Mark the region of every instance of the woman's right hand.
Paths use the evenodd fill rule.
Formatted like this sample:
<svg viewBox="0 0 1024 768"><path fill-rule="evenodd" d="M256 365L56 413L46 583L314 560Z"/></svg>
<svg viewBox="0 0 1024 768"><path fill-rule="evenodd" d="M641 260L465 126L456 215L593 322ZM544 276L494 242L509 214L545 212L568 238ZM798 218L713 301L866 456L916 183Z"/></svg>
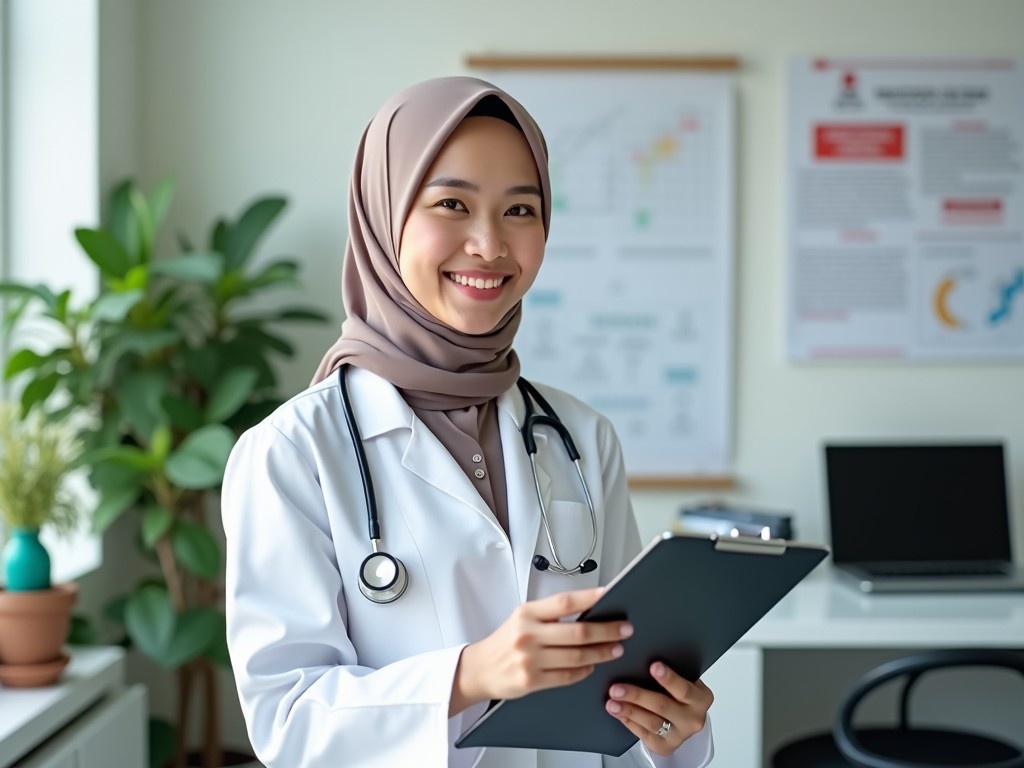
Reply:
<svg viewBox="0 0 1024 768"><path fill-rule="evenodd" d="M623 654L622 640L633 634L632 626L626 621L591 622L560 621L591 607L603 592L601 588L565 592L525 603L517 607L501 626L484 639L466 646L461 655L454 679L449 717L480 701L517 698L534 691L571 684L588 676L597 664L617 658Z"/></svg>

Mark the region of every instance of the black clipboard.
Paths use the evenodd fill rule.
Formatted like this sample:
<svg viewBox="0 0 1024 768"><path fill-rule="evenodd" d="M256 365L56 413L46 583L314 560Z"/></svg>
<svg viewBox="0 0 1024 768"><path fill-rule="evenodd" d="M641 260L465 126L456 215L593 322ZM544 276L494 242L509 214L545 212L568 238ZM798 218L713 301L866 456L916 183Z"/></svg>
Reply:
<svg viewBox="0 0 1024 768"><path fill-rule="evenodd" d="M828 554L828 547L774 539L708 536L667 532L655 539L610 583L596 604L576 619L593 621L628 619L636 630L624 643L625 653L621 658L599 665L589 677L569 686L535 692L524 697L496 702L457 739L455 747L512 747L591 752L620 756L639 740L604 709L608 690L613 682L627 682L655 690L661 689L648 672L651 662L660 659L688 680L696 680Z"/></svg>

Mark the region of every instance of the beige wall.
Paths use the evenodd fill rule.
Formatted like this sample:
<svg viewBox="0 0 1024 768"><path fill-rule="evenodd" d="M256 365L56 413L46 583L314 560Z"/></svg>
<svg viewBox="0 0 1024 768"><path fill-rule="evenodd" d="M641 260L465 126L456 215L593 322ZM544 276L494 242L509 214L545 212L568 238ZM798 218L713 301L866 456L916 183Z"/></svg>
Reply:
<svg viewBox="0 0 1024 768"><path fill-rule="evenodd" d="M347 175L358 134L380 102L398 88L424 77L463 72L466 53L732 53L740 57L739 109L736 398L735 469L741 485L733 498L795 512L803 536L823 537L823 499L818 446L827 437L997 436L1008 440L1017 517L1024 518L1024 417L1017 405L1024 386L1024 366L1007 364L793 365L784 356L785 61L793 54L1024 54L1024 5L1016 0L902 0L774 0L644 0L628 3L534 0L439 5L412 0L378 3L248 0L150 0L141 6L139 54L139 141L142 177L149 181L173 172L181 188L171 223L198 236L216 212L236 212L251 195L272 190L285 192L293 203L263 253L295 254L304 260L310 299L326 307L339 307L339 264L344 242ZM301 339L301 354L285 375L290 389L302 387L334 330L316 329ZM643 528L652 533L668 521L683 499L678 493L644 493L635 497ZM1017 540L1024 547L1024 521Z"/></svg>
<svg viewBox="0 0 1024 768"><path fill-rule="evenodd" d="M637 0L615 3L592 0L533 0L440 4L411 0L357 3L334 0L143 0L138 12L136 140L142 180L151 183L168 172L177 176L180 192L170 223L198 238L216 213L235 213L252 195L272 191L287 193L292 205L262 253L296 255L304 260L309 300L337 308L340 259L344 242L347 175L358 134L379 103L397 89L421 78L463 72L463 57L469 53L736 54L743 62L738 75L739 105L736 400L735 469L741 486L730 498L796 513L800 534L816 540L825 536L819 445L825 438L996 436L1008 441L1019 553L1024 551L1024 367L1019 364L793 365L784 356L785 66L790 55L831 54L1024 55L1024 4L1016 0L720 0ZM688 498L676 492L647 493L634 497L645 535L659 530ZM301 352L284 377L290 390L302 387L335 331L318 329L300 338Z"/></svg>

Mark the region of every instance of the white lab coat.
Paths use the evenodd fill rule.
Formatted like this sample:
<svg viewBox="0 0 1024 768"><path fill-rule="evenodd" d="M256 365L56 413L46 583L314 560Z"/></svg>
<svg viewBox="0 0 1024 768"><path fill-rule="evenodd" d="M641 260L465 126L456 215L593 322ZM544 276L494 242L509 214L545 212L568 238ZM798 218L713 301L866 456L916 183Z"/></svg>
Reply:
<svg viewBox="0 0 1024 768"><path fill-rule="evenodd" d="M362 485L344 416L337 374L298 395L241 437L228 463L223 486L223 520L227 538L226 599L229 649L251 742L260 759L271 768L399 767L580 768L652 765L640 743L618 759L583 753L501 749L455 749L452 742L484 711L481 703L450 719L447 714L456 665L464 645L492 633L521 602L566 590L606 584L636 553L640 545L625 482L620 447L608 420L557 389L538 387L568 427L578 447L598 518L597 571L579 577L543 573L530 566L536 552L548 554L530 464L518 431L524 407L516 387L499 397L497 405L507 484L510 538L505 533L460 467L389 382L363 369L349 368L347 379L377 498L383 549L402 560L410 573L407 593L393 604L375 605L358 591L357 570L370 550ZM538 475L561 558L576 563L588 550L592 532L578 478L561 445L538 429ZM707 764L713 751L707 726L669 759L656 758L657 765L692 768Z"/></svg>

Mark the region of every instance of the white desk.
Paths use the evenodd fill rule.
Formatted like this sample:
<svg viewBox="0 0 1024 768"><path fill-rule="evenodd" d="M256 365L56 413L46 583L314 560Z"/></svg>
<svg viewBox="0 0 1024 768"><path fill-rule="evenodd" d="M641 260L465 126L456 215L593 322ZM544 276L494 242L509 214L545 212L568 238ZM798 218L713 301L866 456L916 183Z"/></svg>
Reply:
<svg viewBox="0 0 1024 768"><path fill-rule="evenodd" d="M70 650L71 660L57 684L39 688L15 689L0 687L0 768L142 768L146 762L146 690L140 685L124 687L124 651L117 647L77 647Z"/></svg>
<svg viewBox="0 0 1024 768"><path fill-rule="evenodd" d="M770 701L774 707L792 705L796 691L773 691L765 684L765 657L776 650L799 651L824 650L909 649L973 647L1024 648L1024 593L915 595L863 595L841 582L826 563L804 580L708 671L704 678L717 694L711 713L716 745L714 768L751 768L762 765L764 710Z"/></svg>

